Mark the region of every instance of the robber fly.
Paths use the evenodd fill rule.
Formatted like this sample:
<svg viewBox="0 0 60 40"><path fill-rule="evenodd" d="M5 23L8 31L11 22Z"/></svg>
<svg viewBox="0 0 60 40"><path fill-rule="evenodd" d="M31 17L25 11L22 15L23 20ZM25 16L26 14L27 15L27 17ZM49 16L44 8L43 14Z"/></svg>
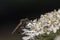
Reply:
<svg viewBox="0 0 60 40"><path fill-rule="evenodd" d="M18 28L19 28L25 25L27 23L25 22L29 20L26 18L25 19L21 19L20 22L12 32L12 34L14 34Z"/></svg>

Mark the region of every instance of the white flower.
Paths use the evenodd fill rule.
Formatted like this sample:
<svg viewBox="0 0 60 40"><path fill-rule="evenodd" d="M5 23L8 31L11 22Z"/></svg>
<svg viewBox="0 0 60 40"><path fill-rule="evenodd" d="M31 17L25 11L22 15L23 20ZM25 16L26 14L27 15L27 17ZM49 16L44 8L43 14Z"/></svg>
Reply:
<svg viewBox="0 0 60 40"><path fill-rule="evenodd" d="M59 21L60 23L60 18L59 20L60 16L59 12L60 14L60 12L60 8L57 12L56 10L49 13L44 14L46 15L41 15L41 18L37 20L37 19L34 20L30 22L24 27L27 27L21 30L25 31L22 33L28 36L23 37L23 40L29 40L30 38L34 39L34 37L42 34L43 35L45 33L49 35L50 33L51 32L56 33L57 31L58 29L59 31L60 25ZM29 28L29 29L28 30L28 28Z"/></svg>

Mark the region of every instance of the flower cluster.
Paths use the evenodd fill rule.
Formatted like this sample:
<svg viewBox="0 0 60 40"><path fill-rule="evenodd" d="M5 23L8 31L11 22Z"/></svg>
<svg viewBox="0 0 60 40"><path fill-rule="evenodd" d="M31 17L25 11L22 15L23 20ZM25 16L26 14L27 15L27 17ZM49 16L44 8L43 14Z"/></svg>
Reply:
<svg viewBox="0 0 60 40"><path fill-rule="evenodd" d="M49 35L51 32L56 33L57 31L60 27L60 10L56 11L55 9L54 11L47 13L44 14L46 15L41 15L40 19L37 20L37 19L34 20L29 22L25 27L27 27L21 30L25 31L22 33L28 36L25 36L21 39L26 40L32 39L33 40L34 40L34 37L39 35L47 33L45 34Z"/></svg>

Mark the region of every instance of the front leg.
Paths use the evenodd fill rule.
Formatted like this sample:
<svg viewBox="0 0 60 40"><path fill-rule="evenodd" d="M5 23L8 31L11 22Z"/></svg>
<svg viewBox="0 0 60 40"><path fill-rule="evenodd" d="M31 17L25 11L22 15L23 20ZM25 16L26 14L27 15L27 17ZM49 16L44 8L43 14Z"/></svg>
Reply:
<svg viewBox="0 0 60 40"><path fill-rule="evenodd" d="M26 17L25 19L21 19L20 22L12 32L13 35L16 31L16 30L25 25L25 24L28 19Z"/></svg>

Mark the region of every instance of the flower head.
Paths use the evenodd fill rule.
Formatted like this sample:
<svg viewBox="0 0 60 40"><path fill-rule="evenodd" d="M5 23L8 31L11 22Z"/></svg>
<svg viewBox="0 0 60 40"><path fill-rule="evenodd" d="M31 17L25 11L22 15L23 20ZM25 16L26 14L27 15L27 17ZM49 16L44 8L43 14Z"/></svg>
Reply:
<svg viewBox="0 0 60 40"><path fill-rule="evenodd" d="M50 33L51 32L56 33L57 31L60 27L60 10L56 11L53 11L49 13L44 14L46 15L41 15L41 16L38 20L36 19L31 22L29 22L26 26L26 28L22 29L24 31L23 35L24 34L28 36L23 37L23 40L29 40L31 37L33 40L34 37L42 34L42 35L46 33L48 36ZM28 28L29 28L29 29L28 30Z"/></svg>

